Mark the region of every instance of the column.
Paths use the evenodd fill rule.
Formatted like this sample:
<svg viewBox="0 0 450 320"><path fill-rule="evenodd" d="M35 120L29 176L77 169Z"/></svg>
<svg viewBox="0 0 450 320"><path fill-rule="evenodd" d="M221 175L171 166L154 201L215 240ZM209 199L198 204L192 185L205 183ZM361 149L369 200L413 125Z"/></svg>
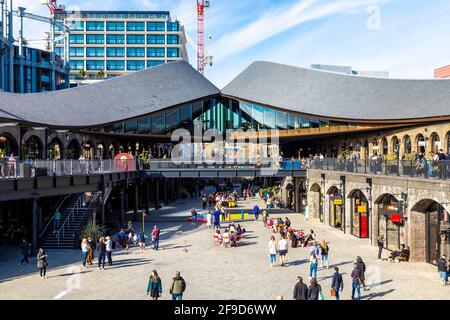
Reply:
<svg viewBox="0 0 450 320"><path fill-rule="evenodd" d="M148 182L145 182L145 209L147 214L149 214L149 210L150 208L149 209L150 197L149 198L150 191L150 187Z"/></svg>
<svg viewBox="0 0 450 320"><path fill-rule="evenodd" d="M159 208L159 179L156 179L155 182L155 210L158 210Z"/></svg>
<svg viewBox="0 0 450 320"><path fill-rule="evenodd" d="M133 217L133 221L136 221L138 216L139 197L139 188L138 184L135 184L134 191L134 206Z"/></svg>
<svg viewBox="0 0 450 320"><path fill-rule="evenodd" d="M38 224L38 198L34 198L33 200L32 198L32 251L33 255L37 252L38 248Z"/></svg>
<svg viewBox="0 0 450 320"><path fill-rule="evenodd" d="M164 193L163 197L164 201L164 205L167 205L168 201L167 188L167 179L163 178L163 185Z"/></svg>
<svg viewBox="0 0 450 320"><path fill-rule="evenodd" d="M106 219L105 218L105 205L106 199L104 197L105 192L103 191L101 198L100 209L101 221L101 225L104 226L105 224Z"/></svg>
<svg viewBox="0 0 450 320"><path fill-rule="evenodd" d="M293 177L294 183L294 199L295 209L295 213L299 213L300 211L300 197L299 193L300 191L300 187L299 189L300 183L299 178L295 177Z"/></svg>
<svg viewBox="0 0 450 320"><path fill-rule="evenodd" d="M124 189L121 189L120 192L120 210L119 217L120 227L122 227L125 220L125 211L124 194Z"/></svg>

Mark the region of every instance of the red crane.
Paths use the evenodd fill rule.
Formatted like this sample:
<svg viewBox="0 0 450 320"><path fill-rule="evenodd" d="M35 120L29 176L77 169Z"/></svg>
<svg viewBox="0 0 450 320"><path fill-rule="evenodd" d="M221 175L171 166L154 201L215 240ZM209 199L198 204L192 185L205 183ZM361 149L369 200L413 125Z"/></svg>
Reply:
<svg viewBox="0 0 450 320"><path fill-rule="evenodd" d="M57 4L57 0L43 0L40 2L47 5L47 6L50 10L50 14L53 18L55 11L60 11L64 10L64 6L63 5L59 5Z"/></svg>
<svg viewBox="0 0 450 320"><path fill-rule="evenodd" d="M197 68L200 73L204 75L205 67L205 59L204 36L204 10L210 6L209 1L207 0L197 0L198 29L197 36L197 59L198 64Z"/></svg>

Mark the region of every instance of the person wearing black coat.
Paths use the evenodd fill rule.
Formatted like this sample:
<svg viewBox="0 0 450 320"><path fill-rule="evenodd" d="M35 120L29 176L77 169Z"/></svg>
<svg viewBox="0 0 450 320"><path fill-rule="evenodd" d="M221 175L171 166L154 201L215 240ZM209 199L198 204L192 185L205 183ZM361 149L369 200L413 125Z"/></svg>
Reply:
<svg viewBox="0 0 450 320"><path fill-rule="evenodd" d="M339 300L339 291L343 291L343 280L342 276L339 272L339 268L337 267L334 268L335 272L334 274L333 274L331 287L335 292L335 299L338 300Z"/></svg>
<svg viewBox="0 0 450 320"><path fill-rule="evenodd" d="M318 284L316 279L314 278L312 278L310 283L311 283L310 287L308 289L308 299L306 300L319 300L319 295L321 291L321 286Z"/></svg>
<svg viewBox="0 0 450 320"><path fill-rule="evenodd" d="M367 290L365 282L365 276L366 266L361 257L359 256L358 255L356 262L358 271L359 271L361 283L362 286L364 291L368 291Z"/></svg>
<svg viewBox="0 0 450 320"><path fill-rule="evenodd" d="M105 265L106 251L106 245L105 240L102 236L99 241L97 251L98 249L98 270L104 270Z"/></svg>
<svg viewBox="0 0 450 320"><path fill-rule="evenodd" d="M382 260L382 252L384 245L384 236L381 236L377 238L378 252L378 260Z"/></svg>
<svg viewBox="0 0 450 320"><path fill-rule="evenodd" d="M303 283L303 280L300 276L297 278L298 280L294 288L293 297L294 300L308 300L308 289L307 285Z"/></svg>
<svg viewBox="0 0 450 320"><path fill-rule="evenodd" d="M438 261L438 270L441 280L441 285L443 286L447 284L448 282L447 274L448 270L448 265L446 255L443 255Z"/></svg>

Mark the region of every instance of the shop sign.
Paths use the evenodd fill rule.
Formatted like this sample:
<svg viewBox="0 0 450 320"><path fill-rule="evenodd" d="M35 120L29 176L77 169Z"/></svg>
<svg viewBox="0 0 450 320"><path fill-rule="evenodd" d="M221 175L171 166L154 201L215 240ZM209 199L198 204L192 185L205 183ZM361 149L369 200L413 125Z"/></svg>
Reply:
<svg viewBox="0 0 450 320"><path fill-rule="evenodd" d="M402 223L402 215L400 214L392 214L391 217L391 221L394 223Z"/></svg>
<svg viewBox="0 0 450 320"><path fill-rule="evenodd" d="M357 207L358 213L367 213L367 206L365 205L361 205Z"/></svg>
<svg viewBox="0 0 450 320"><path fill-rule="evenodd" d="M343 204L343 200L341 199L334 199L333 201L334 205L342 205Z"/></svg>
<svg viewBox="0 0 450 320"><path fill-rule="evenodd" d="M421 147L425 147L426 145L426 141L418 141L418 146Z"/></svg>

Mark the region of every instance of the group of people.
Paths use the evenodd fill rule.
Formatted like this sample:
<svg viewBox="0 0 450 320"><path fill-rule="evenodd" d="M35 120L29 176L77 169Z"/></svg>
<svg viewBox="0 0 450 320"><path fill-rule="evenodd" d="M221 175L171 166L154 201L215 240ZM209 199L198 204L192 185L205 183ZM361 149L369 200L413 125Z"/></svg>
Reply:
<svg viewBox="0 0 450 320"><path fill-rule="evenodd" d="M126 230L122 228L117 234L115 238L115 247L119 248L121 246L125 248L125 252L128 254L131 246L138 246L142 250L146 250L146 242L148 238L144 231L137 232L131 227ZM153 245L153 250L158 250L159 248L160 230L155 224L151 233L151 241Z"/></svg>
<svg viewBox="0 0 450 320"><path fill-rule="evenodd" d="M149 278L146 293L154 300L158 300L162 295L162 283L161 279L156 270L153 270ZM183 294L186 289L186 284L185 280L181 276L181 272L177 271L175 276L172 280L172 283L170 287L169 292L172 296L172 300L183 300Z"/></svg>
<svg viewBox="0 0 450 320"><path fill-rule="evenodd" d="M6 155L0 157L0 178L4 178L13 177L16 175L16 158L12 152L9 157Z"/></svg>
<svg viewBox="0 0 450 320"><path fill-rule="evenodd" d="M232 222L229 226L222 234L220 230L221 229L216 229L214 235L214 239L216 246L222 245L224 247L240 246L240 241L246 232L245 228L242 228L240 224L236 224Z"/></svg>
<svg viewBox="0 0 450 320"><path fill-rule="evenodd" d="M237 202L240 198L240 197L236 190L233 191L212 193L208 195L207 194L203 194L202 199L202 204L203 210L206 210L208 206L209 208L216 207L224 207L228 208L237 206Z"/></svg>
<svg viewBox="0 0 450 320"><path fill-rule="evenodd" d="M111 266L112 264L112 254L113 246L111 238L109 236L105 237L101 237L98 242L98 245L91 237L83 239L81 243L82 259L82 265L85 270L89 266L93 265L94 253L96 250L98 254L98 270L105 270L105 263L106 257L108 260L108 265Z"/></svg>
<svg viewBox="0 0 450 320"><path fill-rule="evenodd" d="M448 279L450 275L450 258L447 258L447 255L443 254L441 257L438 261L438 271L440 278L441 282L441 286L444 286L449 284Z"/></svg>

